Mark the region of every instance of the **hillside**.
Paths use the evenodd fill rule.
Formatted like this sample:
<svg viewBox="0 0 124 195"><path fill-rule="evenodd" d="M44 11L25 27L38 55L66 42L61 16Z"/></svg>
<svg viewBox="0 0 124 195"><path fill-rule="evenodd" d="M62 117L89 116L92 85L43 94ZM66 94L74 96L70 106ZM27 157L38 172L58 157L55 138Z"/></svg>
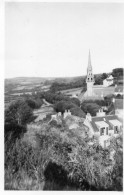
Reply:
<svg viewBox="0 0 124 195"><path fill-rule="evenodd" d="M27 128L27 132L21 138L16 140L14 146L12 140L7 139L5 146L5 150L6 154L5 159L5 189L8 190L89 190L97 191L104 190L122 190L122 173L121 169L122 165L122 144L120 137L118 140L121 144L119 147L115 147L117 139L112 141L110 148L105 150L98 146L96 141L93 145L93 140L88 139L85 133L87 130L81 121L77 122L77 118L71 117L64 121L58 125L55 123L48 124L48 122L37 123L28 125ZM111 157L111 150L114 146L115 150L114 154L114 158ZM75 129L74 125L78 124L78 128ZM73 122L73 127L69 125Z"/></svg>

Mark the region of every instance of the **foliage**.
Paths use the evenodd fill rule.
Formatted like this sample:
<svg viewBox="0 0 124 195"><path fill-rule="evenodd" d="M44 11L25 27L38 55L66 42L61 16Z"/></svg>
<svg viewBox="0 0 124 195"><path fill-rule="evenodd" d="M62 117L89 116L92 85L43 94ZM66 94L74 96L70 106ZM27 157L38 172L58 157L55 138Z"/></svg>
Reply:
<svg viewBox="0 0 124 195"><path fill-rule="evenodd" d="M122 173L120 176L120 171L122 171L122 158L119 157L123 156L117 152L115 156L115 165L109 160L110 149L105 150L97 145L90 146L87 141L83 138L80 130L69 129L64 125L60 127L52 127L45 123L40 126L33 125L28 127L28 130L23 138L17 139L15 144L9 145L8 140L5 144L5 189L16 189L20 190L29 189L31 190L36 189L41 189L48 190L62 190L66 189L81 190L122 190L122 183L118 183L118 187L116 184L117 180L119 182L122 178ZM28 179L26 184L23 176L22 178L22 174L23 172ZM28 180L35 181L35 186L29 184ZM16 182L16 188L15 185L15 180ZM117 174L119 176L116 178ZM9 181L9 186L7 181Z"/></svg>
<svg viewBox="0 0 124 195"><path fill-rule="evenodd" d="M116 68L112 70L112 75L113 77L117 77L118 79L119 76L123 76L123 68Z"/></svg>
<svg viewBox="0 0 124 195"><path fill-rule="evenodd" d="M37 109L41 107L43 103L42 99L41 99L39 97L35 98L31 99L33 98L28 98L27 97L26 102L31 109Z"/></svg>
<svg viewBox="0 0 124 195"><path fill-rule="evenodd" d="M90 101L92 102L87 101L89 102L84 101L81 105L81 109L86 113L90 113L92 116L96 116L96 112L98 112L100 108L100 107L97 103Z"/></svg>
<svg viewBox="0 0 124 195"><path fill-rule="evenodd" d="M72 89L72 88L85 87L86 85L85 78L81 78L77 80L78 81L67 83L63 83L65 82L61 83L55 82L51 85L50 90L51 92L55 92L63 90Z"/></svg>
<svg viewBox="0 0 124 195"><path fill-rule="evenodd" d="M94 85L102 85L103 83L102 75L95 75L94 77L95 81Z"/></svg>
<svg viewBox="0 0 124 195"><path fill-rule="evenodd" d="M17 101L11 103L11 104L7 110L5 112L5 123L12 124L24 125L33 120L33 113L31 108L27 105L25 101L21 100L17 100Z"/></svg>
<svg viewBox="0 0 124 195"><path fill-rule="evenodd" d="M104 73L102 74L97 75L93 76L95 77L95 83L93 84L98 85L103 85L103 80L107 78L108 76L108 74Z"/></svg>
<svg viewBox="0 0 124 195"><path fill-rule="evenodd" d="M80 106L80 102L78 98L74 98L74 97L70 99L71 101L72 102L79 107Z"/></svg>
<svg viewBox="0 0 124 195"><path fill-rule="evenodd" d="M103 73L102 76L102 80L106 79L108 76L106 73Z"/></svg>
<svg viewBox="0 0 124 195"><path fill-rule="evenodd" d="M81 111L81 108L77 107L76 107L70 109L72 115L79 116L77 117L85 118L85 114L82 109Z"/></svg>
<svg viewBox="0 0 124 195"><path fill-rule="evenodd" d="M115 97L118 99L124 99L123 96L124 95L119 94Z"/></svg>
<svg viewBox="0 0 124 195"><path fill-rule="evenodd" d="M62 114L66 111L64 110L68 110L72 108L76 107L76 105L70 101L61 101L57 102L54 106L55 111L57 112L61 112Z"/></svg>

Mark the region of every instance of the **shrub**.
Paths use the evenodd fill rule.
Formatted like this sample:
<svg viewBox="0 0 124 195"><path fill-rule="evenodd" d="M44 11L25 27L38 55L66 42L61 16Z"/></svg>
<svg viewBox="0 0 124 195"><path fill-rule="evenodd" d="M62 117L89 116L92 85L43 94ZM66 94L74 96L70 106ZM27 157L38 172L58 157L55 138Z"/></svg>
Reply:
<svg viewBox="0 0 124 195"><path fill-rule="evenodd" d="M29 122L30 122L34 119L32 109L28 106L26 102L22 100L18 100L14 102L13 102L5 112L5 123L12 124L24 125L28 123Z"/></svg>
<svg viewBox="0 0 124 195"><path fill-rule="evenodd" d="M85 118L85 114L79 107L75 107L70 109L72 115L79 116L77 117Z"/></svg>
<svg viewBox="0 0 124 195"><path fill-rule="evenodd" d="M54 105L54 108L57 113L58 112L64 113L65 111L66 110L76 107L76 105L70 101L60 101L58 102Z"/></svg>
<svg viewBox="0 0 124 195"><path fill-rule="evenodd" d="M89 113L93 116L96 116L96 113L99 111L100 107L98 104L94 103L87 103L83 102L81 106L81 108L85 113Z"/></svg>

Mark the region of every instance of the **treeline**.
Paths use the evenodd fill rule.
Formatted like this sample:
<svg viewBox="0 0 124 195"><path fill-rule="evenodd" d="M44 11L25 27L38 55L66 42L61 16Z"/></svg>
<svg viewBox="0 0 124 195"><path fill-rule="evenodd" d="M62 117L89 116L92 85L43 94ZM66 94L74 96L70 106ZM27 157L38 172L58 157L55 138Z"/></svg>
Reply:
<svg viewBox="0 0 124 195"><path fill-rule="evenodd" d="M51 85L50 90L53 92L55 92L63 90L75 88L82 87L86 87L86 81L85 80L87 79L83 78L78 79L77 81L68 83L61 83L55 82Z"/></svg>

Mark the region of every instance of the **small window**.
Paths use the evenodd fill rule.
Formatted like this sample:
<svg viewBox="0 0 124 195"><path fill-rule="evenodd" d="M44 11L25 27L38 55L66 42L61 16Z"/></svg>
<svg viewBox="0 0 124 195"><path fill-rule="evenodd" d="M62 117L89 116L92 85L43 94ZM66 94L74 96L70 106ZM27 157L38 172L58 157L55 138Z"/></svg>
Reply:
<svg viewBox="0 0 124 195"><path fill-rule="evenodd" d="M100 129L100 134L101 136L105 134L104 133L105 127L104 127Z"/></svg>
<svg viewBox="0 0 124 195"><path fill-rule="evenodd" d="M108 127L106 127L106 135L108 135Z"/></svg>
<svg viewBox="0 0 124 195"><path fill-rule="evenodd" d="M119 127L118 126L114 126L114 133L117 134L119 133Z"/></svg>

